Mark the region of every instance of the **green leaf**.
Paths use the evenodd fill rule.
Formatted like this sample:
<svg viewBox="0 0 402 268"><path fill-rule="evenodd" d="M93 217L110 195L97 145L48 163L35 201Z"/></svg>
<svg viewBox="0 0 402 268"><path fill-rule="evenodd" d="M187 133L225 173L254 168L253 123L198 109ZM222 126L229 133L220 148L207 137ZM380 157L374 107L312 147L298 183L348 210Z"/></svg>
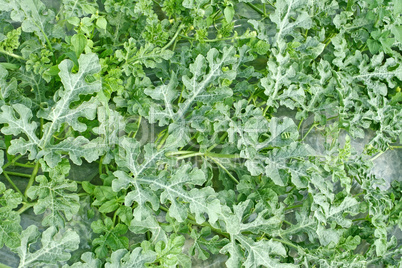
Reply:
<svg viewBox="0 0 402 268"><path fill-rule="evenodd" d="M3 183L0 183L0 195L1 193L0 202L0 249L4 245L10 248L15 248L19 246L21 239L20 234L22 230L20 223L20 215L16 212L11 209L15 208L22 200L21 195L13 193L11 189L5 191L5 187Z"/></svg>
<svg viewBox="0 0 402 268"><path fill-rule="evenodd" d="M87 44L87 40L85 36L82 34L76 34L71 37L71 44L75 53L77 57L78 58L84 50Z"/></svg>
<svg viewBox="0 0 402 268"><path fill-rule="evenodd" d="M194 244L190 247L189 251L190 255L198 254L198 258L202 260L206 260L210 257L210 253L215 254L219 253L219 250L229 242L227 238L221 239L217 234L211 238L209 238L211 235L211 228L207 227L203 227L199 233L193 229L190 235L194 240Z"/></svg>
<svg viewBox="0 0 402 268"><path fill-rule="evenodd" d="M87 126L83 123L79 122L79 117L85 117L89 119L94 119L96 111L97 103L95 99L83 103L76 108L70 109L71 103L79 100L80 94L91 94L100 90L101 86L99 81L89 83L85 81L101 69L96 54L87 54L81 56L79 60L80 70L77 74L70 73L73 66L72 61L68 60L62 61L59 66L60 71L59 75L64 85L64 90L59 90L57 95L60 96L55 105L39 111L38 116L50 121L44 125L44 134L40 140L35 133L38 126L36 122L30 122L33 115L30 109L23 104L3 105L0 115L0 123L5 123L9 126L2 127L2 132L7 135L16 135L23 133L27 136L28 140L22 137L18 139L13 140L12 145L9 149L9 154L25 154L28 150L30 153L29 158L34 159L39 155L45 157L46 162L53 167L61 160L61 153L67 151L74 163L81 164L81 156L90 162L97 159L100 151L96 144L81 136L74 138L70 137L57 144L52 143L52 135L59 130L62 124L67 123L71 125L73 129L81 132L86 130ZM19 115L17 119L15 112Z"/></svg>
<svg viewBox="0 0 402 268"><path fill-rule="evenodd" d="M113 252L111 258L111 262L105 263L105 268L123 268L140 267L144 267L148 263L152 263L156 260L156 255L153 251L148 251L144 252L140 247L136 247L131 253L124 249L120 249Z"/></svg>
<svg viewBox="0 0 402 268"><path fill-rule="evenodd" d="M394 5L393 11L395 15L396 16L397 16L402 13L402 6L401 2L397 0L394 0L392 1Z"/></svg>
<svg viewBox="0 0 402 268"><path fill-rule="evenodd" d="M0 150L0 175L3 171L3 170L2 168L4 164L4 151L2 150Z"/></svg>
<svg viewBox="0 0 402 268"><path fill-rule="evenodd" d="M333 224L335 223L345 228L349 228L352 224L352 220L344 218L343 215L347 213L354 215L358 213L359 205L356 199L351 197L347 197L338 205L331 205L326 199L323 195L318 194L314 196L314 200L320 207L316 209L314 216L321 222L326 224L329 220Z"/></svg>
<svg viewBox="0 0 402 268"><path fill-rule="evenodd" d="M11 19L18 22L22 22L21 27L23 31L29 33L33 32L43 41L48 38L47 34L51 33L52 23L50 23L54 20L55 14L51 9L46 9L46 6L39 0L18 0L14 1L8 5L0 7L1 10L14 10L11 13Z"/></svg>
<svg viewBox="0 0 402 268"><path fill-rule="evenodd" d="M152 232L152 238L148 241L154 244L155 244L159 241L163 241L163 242L167 243L168 238L165 232L160 225L160 223L152 216L148 216L142 220L138 220L134 219L131 221L129 229L134 233L138 233L142 234L148 231Z"/></svg>
<svg viewBox="0 0 402 268"><path fill-rule="evenodd" d="M134 177L128 176L125 172L117 171L113 174L118 178L112 182L115 188L118 185L127 185L126 187L131 184L135 187L126 195L125 200L125 206L131 206L135 202L139 205L133 210L134 217L140 219L149 214L149 208L145 204L149 202L151 205L153 210L158 210L159 206L159 201L157 195L148 187L147 182L143 182L132 178Z"/></svg>
<svg viewBox="0 0 402 268"><path fill-rule="evenodd" d="M162 49L159 47L155 47L152 43L147 43L139 48L137 46L137 41L133 38L129 38L129 40L124 43L124 50L117 50L115 54L118 61L123 62L122 69L126 75L134 74L136 75L145 76L145 74L142 65L148 68L155 68L157 64L161 63L164 60L169 60L175 54L171 51L166 49Z"/></svg>
<svg viewBox="0 0 402 268"><path fill-rule="evenodd" d="M384 61L384 53L382 52L372 57L368 64L366 56L359 66L360 73L352 77L352 79L360 81L366 85L368 89L373 91L375 94L385 96L388 92L387 87L392 88L396 87L394 80L395 78L402 79L402 68L401 63L394 58L389 58ZM392 69L392 71L388 70Z"/></svg>
<svg viewBox="0 0 402 268"><path fill-rule="evenodd" d="M190 79L187 75L182 77L183 83L186 88L182 95L186 100L182 103L180 103L177 112L172 111L171 102L178 97L174 92L176 81L172 73L172 78L167 86L163 85L155 90L147 90L146 93L156 100L161 100L162 96L151 92L162 92L165 108L164 110L156 105L151 107L150 113L147 118L153 123L159 121L160 126L165 125L169 122L182 120L187 112L192 106L197 101L205 103L216 102L232 95L232 92L229 88L225 87L217 89L209 88L210 85L217 83L218 78L222 79L227 77L234 79L233 72L229 72L223 73L222 68L223 66L235 63L234 50L233 48L224 48L221 57L219 57L220 52L216 49L209 50L206 59L203 55L198 55L194 62L190 66L190 72L192 73L192 77ZM209 66L209 71L206 73L206 66Z"/></svg>
<svg viewBox="0 0 402 268"><path fill-rule="evenodd" d="M78 0L63 0L64 15L65 15L67 19L77 17L82 17L90 14L94 14L98 8L96 1Z"/></svg>
<svg viewBox="0 0 402 268"><path fill-rule="evenodd" d="M190 257L186 255L182 252L182 248L186 239L182 236L176 235L172 235L169 239L167 244L162 241L158 242L155 247L155 251L157 254L157 258L156 260L160 262L160 267L176 267L179 265L183 267L191 267L191 262Z"/></svg>
<svg viewBox="0 0 402 268"><path fill-rule="evenodd" d="M235 236L234 238L239 241L244 248L247 253L245 262L243 263L246 268L253 267L257 268L261 265L265 267L281 267L285 268L289 267L297 267L296 265L290 264L281 263L276 259L269 256L272 255L286 256L286 250L282 244L278 242L272 240L266 241L267 240L262 240L258 242L255 242L245 236ZM230 247L226 246L220 252L228 252L231 254L236 254L225 264L230 265L235 259L240 260L242 259L238 251L230 250Z"/></svg>
<svg viewBox="0 0 402 268"><path fill-rule="evenodd" d="M138 179L139 181L148 183L151 189L158 189L162 190L160 197L160 203L165 204L169 199L170 203L169 215L182 223L187 217L189 211L195 214L196 221L200 224L206 220L204 215L207 214L209 217L208 221L213 224L218 220L221 208L220 201L216 198L216 194L211 187L205 187L199 190L193 187L197 185L202 185L205 181L205 177L204 172L196 168L191 169L190 164L183 164L167 181L167 178L163 176L159 176L158 179L154 180L146 178ZM192 189L189 191L185 190L187 187ZM186 203L179 202L176 200L181 200Z"/></svg>
<svg viewBox="0 0 402 268"><path fill-rule="evenodd" d="M72 68L75 66L71 60L63 60L59 65L60 72L59 75L64 86L64 89L59 90L58 94L59 98L54 106L50 108L42 110L37 114L42 118L52 121L44 125L44 136L41 141L41 144L46 145L50 139L49 135L58 130L63 123L69 123L73 129L82 132L86 130L87 126L77 120L80 117L84 117L92 120L95 118L96 108L96 101L91 101L85 102L73 109L70 108L71 103L79 100L79 95L86 95L98 92L101 88L101 82L97 80L93 82L87 82L87 79L100 71L100 66L98 56L95 54L82 54L79 59L79 71L76 73L72 73Z"/></svg>
<svg viewBox="0 0 402 268"><path fill-rule="evenodd" d="M22 136L18 139L13 140L11 145L9 148L9 153L12 154L21 153L19 154L24 154L28 151L30 151L30 158L32 159L36 157L37 151L37 145L39 144L39 140L35 133L38 126L36 122L29 122L33 116L31 110L22 104L15 104L11 106L5 105L2 106L2 111L0 114L0 123L7 124L9 126L3 126L1 130L3 134L8 135L12 135L16 136L21 133L23 133L27 136L28 140L25 140ZM16 117L16 113L17 113L19 117Z"/></svg>
<svg viewBox="0 0 402 268"><path fill-rule="evenodd" d="M52 226L47 229L42 233L41 240L41 246L38 250L34 245L40 235L37 226L31 225L21 233L21 246L13 250L20 256L20 262L18 267L38 267L46 265L57 265L57 263L69 260L71 256L70 252L78 249L80 240L78 234L71 230L68 230L57 232L56 227Z"/></svg>
<svg viewBox="0 0 402 268"><path fill-rule="evenodd" d="M275 12L271 13L270 16L271 21L277 25L277 30L276 39L277 41L294 32L296 28L301 28L308 29L312 26L312 22L311 18L307 12L301 9L308 5L305 0L288 0L284 1L279 1L275 6Z"/></svg>
<svg viewBox="0 0 402 268"><path fill-rule="evenodd" d="M21 28L17 28L7 33L7 34L4 40L1 40L0 45L0 50L5 51L12 53L15 50L20 46L20 41L19 41L21 33Z"/></svg>
<svg viewBox="0 0 402 268"><path fill-rule="evenodd" d="M45 215L42 224L45 226L53 226L64 227L65 221L66 220L70 221L73 216L77 214L80 208L79 198L75 191L77 190L77 186L76 182L72 182L65 179L65 174L58 174L58 176L51 174L51 180L42 175L36 177L36 181L40 185L30 187L27 192L28 197L33 200L38 199L37 203L34 206L34 210L35 214L41 214L49 210L49 214Z"/></svg>
<svg viewBox="0 0 402 268"><path fill-rule="evenodd" d="M22 198L20 194L15 192L11 189L6 189L6 188L4 184L0 182L0 195L1 193L0 202L1 208L6 209L6 208L11 210L17 208L20 203L21 205L22 199Z"/></svg>
<svg viewBox="0 0 402 268"><path fill-rule="evenodd" d="M226 6L224 10L224 12L225 18L227 23L231 23L233 19L235 12L233 7L231 6Z"/></svg>
<svg viewBox="0 0 402 268"><path fill-rule="evenodd" d="M101 29L106 30L107 22L107 20L103 17L99 17L96 22L96 26L97 26Z"/></svg>
<svg viewBox="0 0 402 268"><path fill-rule="evenodd" d="M261 84L265 89L264 94L268 96L267 105L270 107L278 107L278 103L274 100L277 98L278 94L283 87L289 87L292 80L296 75L295 64L290 64L290 54L283 55L279 54L274 56L276 56L276 60L271 58L267 63L267 67L270 75L261 79Z"/></svg>
<svg viewBox="0 0 402 268"><path fill-rule="evenodd" d="M299 165L294 160L293 163L288 161L291 158L301 158L310 156L315 154L312 148L305 144L301 144L297 142L294 142L289 145L278 149L276 148L271 151L265 156L259 155L246 161L245 165L246 165L251 175L256 176L262 173L271 178L274 183L280 186L284 186L289 183L288 179L291 178L293 183L302 187L303 183L301 181L304 177L310 176L308 170L311 166L306 160L305 165Z"/></svg>
<svg viewBox="0 0 402 268"><path fill-rule="evenodd" d="M100 268L102 263L102 261L98 259L95 258L95 254L94 254L91 252L86 252L81 255L81 260L84 262L77 262L71 265L64 265L63 268Z"/></svg>
<svg viewBox="0 0 402 268"><path fill-rule="evenodd" d="M3 65L0 65L0 90L1 98L4 99L8 98L11 94L15 93L17 89L17 81L15 78L11 78L10 81L7 81L7 78L9 73L6 68L3 67Z"/></svg>
<svg viewBox="0 0 402 268"><path fill-rule="evenodd" d="M91 242L95 249L95 253L98 258L103 259L109 255L109 251L115 251L119 249L127 249L129 245L128 237L123 236L127 231L128 229L126 225L120 223L115 226L110 218L106 217L104 221L100 220L95 221L91 223L92 230L96 233L102 234Z"/></svg>

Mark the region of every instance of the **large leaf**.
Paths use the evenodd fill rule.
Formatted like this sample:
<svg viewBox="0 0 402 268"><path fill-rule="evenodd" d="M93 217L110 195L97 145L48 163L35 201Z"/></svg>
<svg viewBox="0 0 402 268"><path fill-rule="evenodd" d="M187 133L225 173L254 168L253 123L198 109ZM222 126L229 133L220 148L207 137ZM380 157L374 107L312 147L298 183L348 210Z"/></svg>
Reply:
<svg viewBox="0 0 402 268"><path fill-rule="evenodd" d="M219 200L216 198L216 194L211 187L205 187L201 189L192 188L197 185L202 185L205 181L205 175L200 169L192 169L188 163L180 167L171 177L168 181L165 176L159 176L158 179L154 180L146 178L139 179L140 181L148 183L152 189L158 189L162 190L160 197L160 201L163 205L169 200L171 205L169 212L170 216L176 219L180 222L184 221L187 217L189 211L195 214L195 216L197 223L201 223L206 220L204 214L209 216L209 222L214 223L218 218L220 213L221 207ZM176 200L181 200L186 203L179 202Z"/></svg>
<svg viewBox="0 0 402 268"><path fill-rule="evenodd" d="M11 19L17 22L21 23L22 30L29 33L33 32L40 38L44 41L51 32L52 24L51 22L55 19L55 13L51 10L46 8L45 4L38 0L23 0L11 1L5 0L0 7L0 10L7 11L11 11Z"/></svg>
<svg viewBox="0 0 402 268"><path fill-rule="evenodd" d="M81 132L86 130L87 126L78 120L81 116L90 119L94 119L96 112L97 102L93 99L82 103L74 108L70 108L72 103L79 100L79 95L91 94L100 90L102 84L98 81L88 83L87 80L100 70L100 66L98 62L98 58L96 54L85 54L80 57L79 62L79 70L77 74L71 72L74 65L72 61L68 60L62 61L59 66L60 71L59 75L64 85L64 89L58 91L55 105L39 111L38 116L50 121L43 126L43 135L40 140L36 134L37 126L36 122L30 122L33 116L31 110L23 104L3 105L0 115L0 123L8 124L2 128L2 132L7 135L17 135L21 133L25 134L28 139L21 137L12 141L12 145L9 148L9 154L24 154L30 152L29 158L34 159L40 156L44 156L49 165L54 166L61 160L61 154L67 151L70 155L72 160L77 164L81 164L80 158L84 157L91 162L98 158L99 149L95 143L92 143L84 137L68 138L57 144L51 141L53 134L58 131L62 124L67 123L74 129Z"/></svg>
<svg viewBox="0 0 402 268"><path fill-rule="evenodd" d="M235 50L232 48L224 48L221 57L218 49L211 49L207 54L206 59L203 55L198 55L194 62L190 66L191 78L187 76L183 76L182 80L186 89L183 93L183 96L186 100L182 103L180 103L177 112L172 109L172 103L178 96L175 92L175 86L177 82L173 75L168 84L152 90L148 89L146 93L156 100L163 100L164 109L157 105L152 105L148 118L151 123L159 121L159 125L163 126L169 122L174 122L182 119L195 102L199 101L205 103L215 102L224 98L232 95L231 89L225 87L216 89L208 87L212 84L216 85L218 78L226 78L235 79L235 72L229 71L225 73L221 70L223 66L233 64L237 61L234 55ZM206 69L207 65L209 68L208 72Z"/></svg>
<svg viewBox="0 0 402 268"><path fill-rule="evenodd" d="M57 231L56 227L52 226L44 231L41 236L41 247L38 249L33 246L36 242L40 234L37 227L33 225L31 225L21 233L21 246L13 250L20 256L20 262L18 267L22 268L29 267L59 267L58 262L66 261L70 259L71 255L70 252L78 249L80 239L77 233L71 230Z"/></svg>
<svg viewBox="0 0 402 268"><path fill-rule="evenodd" d="M276 40L281 40L279 39L284 38L289 34L293 34L297 28L301 28L308 29L312 26L312 22L311 18L307 12L302 9L309 5L306 0L286 0L284 1L278 1L275 7L275 11L270 15L270 19L277 25L277 29Z"/></svg>

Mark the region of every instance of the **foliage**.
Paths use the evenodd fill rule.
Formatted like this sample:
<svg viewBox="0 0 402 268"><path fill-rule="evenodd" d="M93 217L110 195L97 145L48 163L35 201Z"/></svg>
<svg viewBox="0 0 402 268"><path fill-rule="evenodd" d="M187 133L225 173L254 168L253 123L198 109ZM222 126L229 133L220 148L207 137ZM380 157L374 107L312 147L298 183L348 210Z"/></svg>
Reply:
<svg viewBox="0 0 402 268"><path fill-rule="evenodd" d="M21 267L190 267L194 263L225 255L227 267L368 267L375 265L400 268L402 251L400 240L395 235L402 227L402 186L396 177L390 185L372 174L374 160L388 150L401 148L402 130L402 6L400 0L311 0L236 0L214 1L192 0L117 0L83 1L0 0L0 180L0 247L7 247L19 257ZM22 228L21 219L31 210L39 219L37 224ZM88 166L95 175L73 175L81 166ZM364 143L363 151L355 148L356 140ZM319 146L313 143L314 138L323 142Z"/></svg>

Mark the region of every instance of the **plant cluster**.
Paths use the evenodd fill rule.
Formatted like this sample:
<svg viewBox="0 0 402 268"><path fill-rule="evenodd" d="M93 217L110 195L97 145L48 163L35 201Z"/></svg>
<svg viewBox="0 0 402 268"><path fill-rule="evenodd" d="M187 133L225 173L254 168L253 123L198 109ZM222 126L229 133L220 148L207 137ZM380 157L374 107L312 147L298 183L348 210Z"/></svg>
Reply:
<svg viewBox="0 0 402 268"><path fill-rule="evenodd" d="M401 241L393 235L402 228L402 182L395 178L391 185L372 174L373 161L387 150L400 148L402 133L402 2L398 0L102 0L95 1L78 0L0 0L0 188L0 247L6 246L19 257L19 267L114 267L190 267L194 262L226 254L226 267L374 267L401 267ZM70 176L71 172L84 163L96 168L96 175L77 179ZM32 210L41 220L37 225L21 226L21 217ZM362 151L355 148L356 141L364 142ZM311 143L313 138L322 141L318 147Z"/></svg>

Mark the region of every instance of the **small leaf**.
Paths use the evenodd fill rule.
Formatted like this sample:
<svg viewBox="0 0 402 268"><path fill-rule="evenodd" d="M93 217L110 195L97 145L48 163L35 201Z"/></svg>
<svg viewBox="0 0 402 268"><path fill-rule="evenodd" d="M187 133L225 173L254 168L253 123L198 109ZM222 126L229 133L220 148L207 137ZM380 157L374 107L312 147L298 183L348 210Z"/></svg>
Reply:
<svg viewBox="0 0 402 268"><path fill-rule="evenodd" d="M73 49L76 54L77 58L80 56L80 55L84 50L87 44L87 40L85 36L82 34L76 34L71 37L71 43L73 47Z"/></svg>
<svg viewBox="0 0 402 268"><path fill-rule="evenodd" d="M135 268L146 267L146 264L153 263L156 259L156 255L153 251L148 251L144 252L140 247L136 247L131 253L124 249L120 249L112 253L110 260L105 264L105 268Z"/></svg>
<svg viewBox="0 0 402 268"><path fill-rule="evenodd" d="M107 20L103 17L99 17L96 22L96 24L100 29L105 30L106 30L107 22Z"/></svg>
<svg viewBox="0 0 402 268"><path fill-rule="evenodd" d="M227 23L231 23L233 19L235 12L233 6L229 6L231 5L227 6L226 6L224 10L224 15Z"/></svg>

